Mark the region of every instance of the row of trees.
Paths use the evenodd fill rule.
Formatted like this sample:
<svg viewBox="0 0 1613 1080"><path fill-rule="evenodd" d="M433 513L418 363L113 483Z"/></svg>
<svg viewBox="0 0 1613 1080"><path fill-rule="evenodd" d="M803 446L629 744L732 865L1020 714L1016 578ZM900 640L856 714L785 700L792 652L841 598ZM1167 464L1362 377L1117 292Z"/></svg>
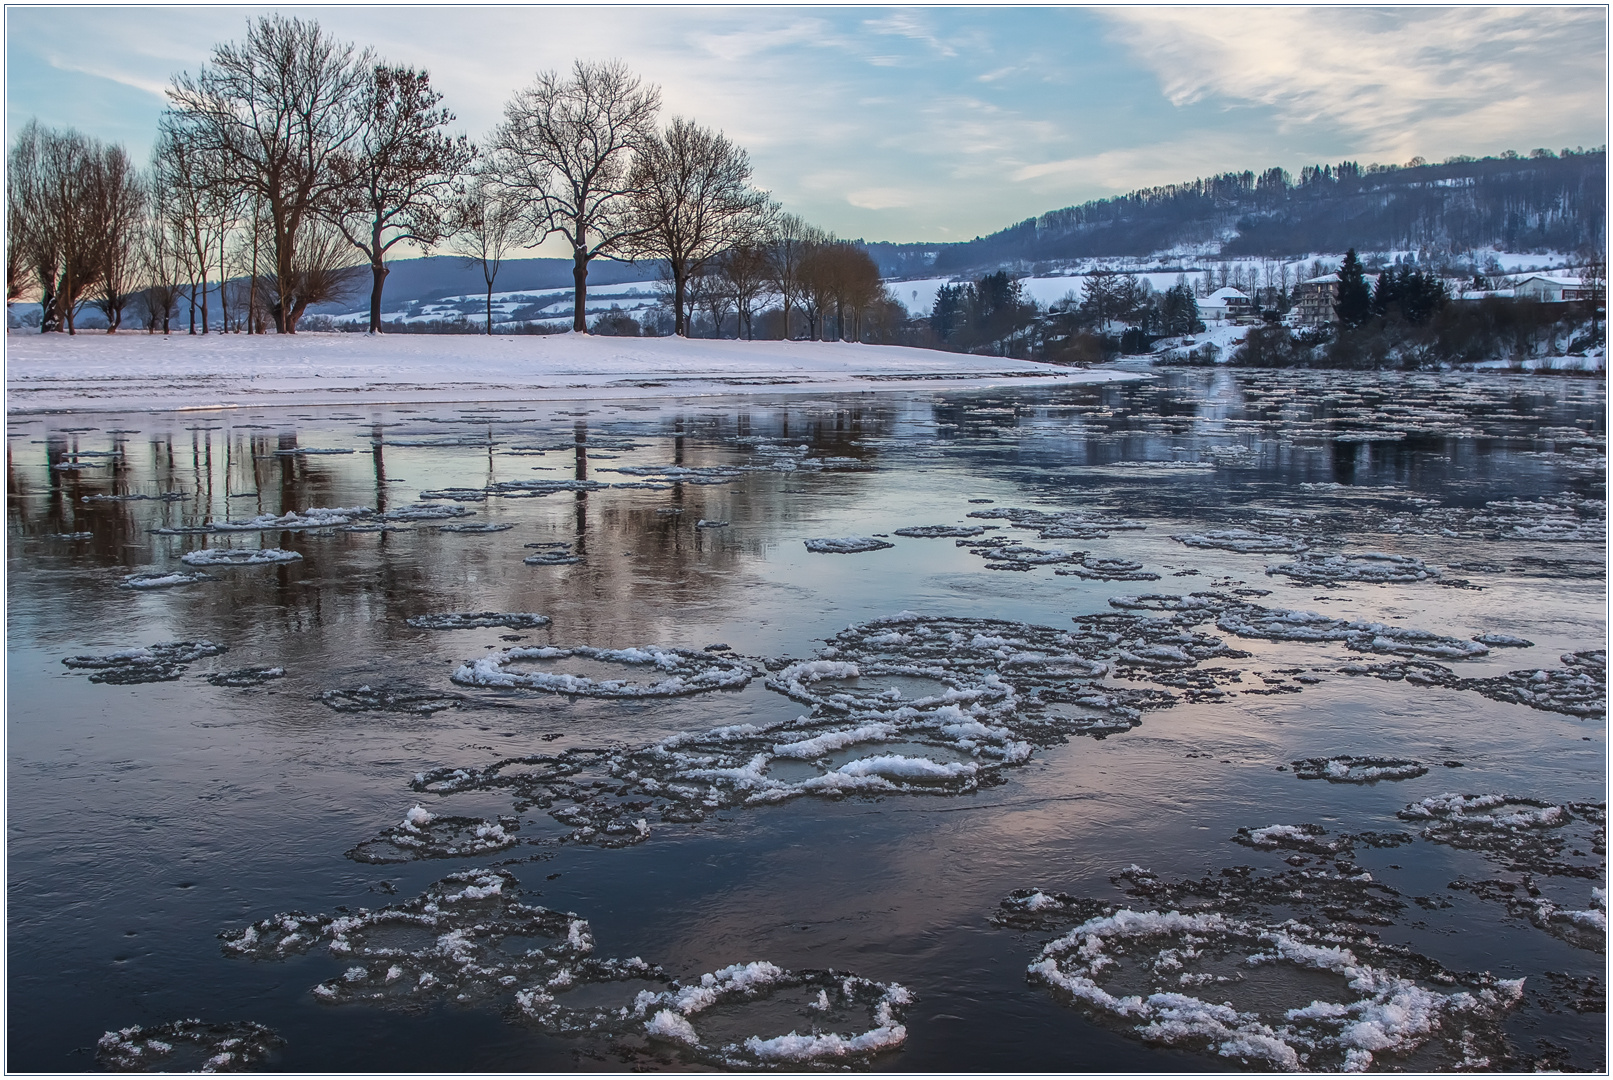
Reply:
<svg viewBox="0 0 1613 1080"><path fill-rule="evenodd" d="M30 124L12 149L8 185L8 299L36 291L43 305L42 330L73 329L74 311L92 293L115 331L132 296L144 297L150 330L169 330L172 307L187 300L208 333L210 279L217 284L221 329L294 333L310 306L337 298L353 285L355 257L370 271L369 330L379 332L388 257L399 244L446 249L481 266L487 290L487 331L492 332L492 296L499 266L516 252L560 236L573 253L574 330L586 332L587 270L594 259L653 260L664 270L676 333L688 334L694 310L705 307L719 327L729 309L750 336L759 304L780 303L788 329L792 308L805 315L808 336L862 337L864 322L889 301L867 254L789 215L753 186L749 156L720 133L678 116L659 128L660 94L619 63L576 63L568 73L546 72L511 98L496 129L480 145L448 130L455 119L425 71L391 64L329 36L314 22L269 15L250 24L244 41L215 46L209 65L174 78L150 167L141 174L120 147Z"/></svg>
<svg viewBox="0 0 1613 1080"><path fill-rule="evenodd" d="M946 349L1081 363L1121 348L1121 340L1129 333L1133 339L1192 334L1204 330L1193 287L1183 274L1167 291L1156 292L1145 278L1101 268L1085 277L1079 294L1073 290L1044 309L1024 293L1022 283L1003 270L974 281L945 285L938 290L928 321L928 343Z"/></svg>

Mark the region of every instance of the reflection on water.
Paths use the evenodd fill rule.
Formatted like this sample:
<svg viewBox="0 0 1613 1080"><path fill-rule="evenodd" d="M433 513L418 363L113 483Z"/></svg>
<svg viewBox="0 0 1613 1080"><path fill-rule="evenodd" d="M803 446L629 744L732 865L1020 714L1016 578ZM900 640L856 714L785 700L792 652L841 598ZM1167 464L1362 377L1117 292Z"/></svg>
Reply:
<svg viewBox="0 0 1613 1080"><path fill-rule="evenodd" d="M682 979L761 959L794 971L836 968L910 990L905 1045L871 1060L895 1069L1198 1069L1237 1064L1188 1044L1166 1047L1062 1002L1024 973L1054 932L991 928L1000 901L1022 887L1146 908L1118 873L1135 862L1175 880L1241 865L1282 873L1314 855L1231 844L1238 829L1315 823L1330 835L1409 830L1397 811L1443 792L1500 792L1575 809L1604 800L1604 716L1528 707L1528 679L1485 693L1511 671L1542 669L1589 701L1599 669L1558 659L1605 646L1605 403L1601 384L1563 378L1213 372L1061 391L698 402L12 418L7 439L11 1068L83 1069L103 1031L188 1018L265 1023L287 1040L271 1060L291 1069L553 1069L716 1060L626 1030L594 1039L501 1020L517 988L491 988L472 1005L434 997L422 1016L323 1003L309 989L343 977L344 961L322 946L281 964L226 957L215 935L285 911L330 912L403 903L454 870L503 862L523 901L588 919L598 958L639 956ZM1504 1028L1514 1062L1597 1069L1606 1058L1601 1018L1585 980L1603 964L1559 915L1591 911L1603 869L1535 875L1531 902L1495 852L1418 837L1411 849L1355 845L1350 864L1396 892L1405 912L1370 931L1452 969L1527 980ZM755 669L745 688L620 700L450 683L466 662L539 647L676 650ZM1049 627L1033 657L986 624L952 647L897 637L860 647L867 671L804 670L804 701L767 688L791 662L812 660L844 628L905 612ZM366 866L342 854L404 821L418 803L468 836L520 807L520 843L477 858ZM204 639L229 650L136 685L92 684L62 658ZM1382 584L1266 572L1301 552L1413 556L1430 574ZM740 779L689 778L762 753L758 783L818 784L829 774L858 777L863 795L746 801ZM1428 773L1362 784L1300 782L1290 763L1349 755L1418 760ZM298 553L295 563L202 567L209 581L119 589L129 575L183 571L187 551L263 547ZM971 554L992 536L1159 576L1125 581L1056 573L1069 567ZM653 683L653 662L527 654L509 669ZM810 993L751 1031L743 1009L706 1018L725 1040L811 1029ZM410 790L415 774L505 761L498 783ZM541 613L549 623L417 629L415 615ZM1386 630L1317 636L1271 631L1291 609ZM595 1008L638 976L615 972L546 992ZM1284 539L1266 552L1179 542L1232 529ZM857 554L812 554L805 538L882 537L895 547ZM1222 597L1198 608L1117 598L1198 592ZM1531 643L1450 651L1484 634ZM569 551L579 562L528 565L533 552ZM285 670L275 678L207 680L251 668ZM632 753L640 772L611 771L611 755ZM1332 987L1331 972L1284 973Z"/></svg>

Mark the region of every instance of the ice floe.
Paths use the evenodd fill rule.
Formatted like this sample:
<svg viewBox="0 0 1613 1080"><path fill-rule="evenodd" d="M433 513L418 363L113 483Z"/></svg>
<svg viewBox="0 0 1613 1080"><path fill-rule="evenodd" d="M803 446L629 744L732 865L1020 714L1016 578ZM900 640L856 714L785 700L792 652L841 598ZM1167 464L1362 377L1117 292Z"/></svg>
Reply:
<svg viewBox="0 0 1613 1080"><path fill-rule="evenodd" d="M522 561L528 565L569 565L583 562L582 556L571 554L571 544L567 542L545 542L541 543L528 543L525 547L539 549L538 553L525 557Z"/></svg>
<svg viewBox="0 0 1613 1080"><path fill-rule="evenodd" d="M248 1021L209 1023L199 1019L187 1019L144 1027L136 1025L105 1033L96 1043L95 1062L107 1071L193 1072L212 1073L256 1070L266 1065L273 1051L286 1041L267 1026Z"/></svg>
<svg viewBox="0 0 1613 1080"><path fill-rule="evenodd" d="M300 553L274 548L253 549L202 549L181 554L181 561L193 566L245 566L275 564L300 561L304 558Z"/></svg>
<svg viewBox="0 0 1613 1080"><path fill-rule="evenodd" d="M1526 919L1537 927L1575 947L1602 954L1607 952L1606 888L1591 888L1590 906L1580 909L1547 897L1531 874L1524 874L1519 881L1488 879L1477 881L1458 879L1447 887L1453 890L1467 892L1479 898L1503 904L1510 915Z"/></svg>
<svg viewBox="0 0 1613 1080"><path fill-rule="evenodd" d="M840 553L845 554L866 552L895 547L888 541L872 537L860 536L850 536L838 538L821 538L807 539L803 542L810 553Z"/></svg>
<svg viewBox="0 0 1613 1080"><path fill-rule="evenodd" d="M1403 820L1422 825L1421 837L1434 842L1478 852L1516 872L1559 876L1603 878L1606 865L1586 861L1570 862L1563 857L1571 839L1605 858L1605 804L1554 803L1533 798L1495 793L1468 795L1447 792L1409 804L1396 815ZM1577 846L1569 855L1585 860L1590 857Z"/></svg>
<svg viewBox="0 0 1613 1080"><path fill-rule="evenodd" d="M1084 922L1046 945L1028 969L1029 978L1093 1017L1147 1043L1207 1053L1251 1066L1288 1071L1363 1071L1370 1068L1504 1068L1508 1055L1500 1024L1523 999L1523 981L1450 972L1426 957L1381 945L1366 936L1320 931L1298 922L1265 923L1215 913L1122 909Z"/></svg>
<svg viewBox="0 0 1613 1080"><path fill-rule="evenodd" d="M280 515L267 514L241 521L217 521L195 526L158 527L151 530L156 535L191 535L263 531L301 531L351 525L357 519L371 516L374 510L364 507L348 508L312 508L299 512L290 512Z"/></svg>
<svg viewBox="0 0 1613 1080"><path fill-rule="evenodd" d="M1261 533L1245 529L1233 529L1203 533L1172 535L1171 539L1190 547L1219 549L1242 553L1274 553L1297 554L1307 551L1311 545L1305 540L1285 535Z"/></svg>
<svg viewBox="0 0 1613 1080"><path fill-rule="evenodd" d="M1427 774L1428 768L1417 761L1382 757L1345 755L1331 758L1311 758L1294 761L1292 765L1296 776L1301 779L1324 779L1333 783L1370 783L1383 780L1397 780L1412 779Z"/></svg>
<svg viewBox="0 0 1613 1080"><path fill-rule="evenodd" d="M484 534L503 532L514 528L513 523L473 523L471 524L456 524L439 526L438 531L448 533Z"/></svg>
<svg viewBox="0 0 1613 1080"><path fill-rule="evenodd" d="M502 816L495 821L470 817L435 814L417 804L407 812L401 822L383 829L375 838L362 842L344 854L357 862L385 864L436 858L470 858L502 850L519 844L519 818Z"/></svg>
<svg viewBox="0 0 1613 1080"><path fill-rule="evenodd" d="M395 686L373 687L366 684L356 688L326 690L320 696L320 700L334 711L342 712L381 711L429 714L462 705L465 700L461 695Z"/></svg>
<svg viewBox="0 0 1613 1080"><path fill-rule="evenodd" d="M427 522L471 516L475 512L462 506L452 505L429 504L410 506L390 511L380 516L380 520L387 522Z"/></svg>
<svg viewBox="0 0 1613 1080"><path fill-rule="evenodd" d="M727 1068L765 1066L842 1065L865 1062L874 1055L902 1047L908 1035L901 1015L914 998L901 984L877 982L834 970L788 971L766 961L732 965L701 976L698 981L656 994L642 992L632 1004L632 1015L643 1020L644 1032L701 1062ZM741 1038L727 1036L725 1029L758 1027L744 1015L758 1012L776 1025L793 1024L789 1033L748 1034ZM844 1028L855 1013L864 1017L860 1030ZM782 1020L779 1012L794 1012L796 1019ZM713 1036L706 1028L715 1026L725 1033Z"/></svg>
<svg viewBox="0 0 1613 1080"><path fill-rule="evenodd" d="M417 629L438 630L454 630L499 627L514 629L535 629L550 625L550 618L541 614L526 612L483 612L429 614L408 617L406 624Z"/></svg>
<svg viewBox="0 0 1613 1080"><path fill-rule="evenodd" d="M70 669L91 671L90 682L122 685L173 680L179 678L193 661L223 654L228 648L205 640L162 643L139 649L127 650L101 655L78 655L65 658L61 662Z"/></svg>
<svg viewBox="0 0 1613 1080"><path fill-rule="evenodd" d="M1410 683L1472 691L1494 700L1524 705L1538 710L1588 718L1606 716L1606 654L1601 649L1562 654L1563 668L1516 670L1499 676L1462 678L1449 668L1432 662L1412 660L1383 663L1349 662L1338 669L1345 674L1368 675L1388 681L1404 680Z"/></svg>
<svg viewBox="0 0 1613 1080"><path fill-rule="evenodd" d="M215 686L241 688L258 686L284 677L286 673L282 666L253 666L225 672L209 674L206 678L209 683Z"/></svg>
<svg viewBox="0 0 1613 1080"><path fill-rule="evenodd" d="M343 974L312 987L314 999L330 1004L359 1003L411 1008L437 1001L468 1003L512 997L523 986L539 982L593 952L593 938L587 922L577 916L519 902L520 884L506 871L486 869L453 873L431 885L417 898L387 907L316 915L297 911L278 914L221 936L225 955L261 960L279 960L321 948L347 967Z"/></svg>
<svg viewBox="0 0 1613 1080"><path fill-rule="evenodd" d="M451 677L458 685L532 689L583 697L622 698L668 697L744 687L757 672L751 665L737 659L703 652L647 646L624 649L601 649L585 646L566 648L544 646L509 649L500 655L476 658L455 670ZM651 682L636 682L625 679L598 679L557 670L512 669L512 665L527 661L565 661L573 658L620 666L658 676Z"/></svg>
<svg viewBox="0 0 1613 1080"><path fill-rule="evenodd" d="M1374 552L1358 554L1333 554L1307 551L1294 561L1267 567L1267 575L1282 575L1307 585L1333 585L1344 582L1361 583L1412 583L1438 578L1440 572L1415 557Z"/></svg>
<svg viewBox="0 0 1613 1080"><path fill-rule="evenodd" d="M981 526L934 525L899 528L894 530L894 535L913 538L933 538L972 537L981 535L989 527Z"/></svg>
<svg viewBox="0 0 1613 1080"><path fill-rule="evenodd" d="M202 573L191 573L176 571L167 573L153 572L138 573L125 576L117 588L140 590L168 588L215 580L215 576Z"/></svg>
<svg viewBox="0 0 1613 1080"><path fill-rule="evenodd" d="M1111 514L1092 511L1044 511L1025 508L997 507L990 510L970 511L967 516L975 519L1008 521L1012 527L1036 531L1041 539L1105 539L1113 531L1141 530L1147 528L1143 523Z"/></svg>

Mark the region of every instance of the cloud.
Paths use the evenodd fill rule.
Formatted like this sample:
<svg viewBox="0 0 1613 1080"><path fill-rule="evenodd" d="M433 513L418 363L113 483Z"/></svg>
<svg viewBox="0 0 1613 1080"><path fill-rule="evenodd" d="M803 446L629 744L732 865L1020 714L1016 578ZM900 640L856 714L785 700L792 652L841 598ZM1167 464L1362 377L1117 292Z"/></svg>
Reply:
<svg viewBox="0 0 1613 1080"><path fill-rule="evenodd" d="M1275 115L1278 132L1288 135L1321 124L1349 134L1355 143L1391 154L1427 153L1434 144L1492 148L1498 140L1528 138L1541 130L1543 117L1572 116L1580 120L1604 115L1606 87L1604 69L1605 9L1553 7L1416 9L1322 8L1134 8L1104 9L1113 36L1157 75L1166 98L1178 106L1217 102L1265 107Z"/></svg>
<svg viewBox="0 0 1613 1080"><path fill-rule="evenodd" d="M846 201L851 205L859 208L871 210L880 210L912 206L911 194L906 188L880 187L868 188L851 192L846 197Z"/></svg>
<svg viewBox="0 0 1613 1080"><path fill-rule="evenodd" d="M953 45L941 39L913 10L903 9L881 19L865 20L863 24L866 29L878 34L902 37L924 43L942 57L954 57L958 53Z"/></svg>

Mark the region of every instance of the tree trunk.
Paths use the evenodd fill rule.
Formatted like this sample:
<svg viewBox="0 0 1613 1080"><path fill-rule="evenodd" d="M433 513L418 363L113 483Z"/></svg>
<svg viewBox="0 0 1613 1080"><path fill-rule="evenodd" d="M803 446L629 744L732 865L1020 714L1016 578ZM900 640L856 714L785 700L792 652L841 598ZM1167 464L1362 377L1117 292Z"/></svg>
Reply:
<svg viewBox="0 0 1613 1080"><path fill-rule="evenodd" d="M585 246L580 243L574 243L574 264L573 268L574 286L574 320L573 331L579 333L587 333L586 316L586 289L588 254Z"/></svg>
<svg viewBox="0 0 1613 1080"><path fill-rule="evenodd" d="M689 324L685 311L686 282L685 275L675 262L672 267L674 282L675 336L690 337Z"/></svg>
<svg viewBox="0 0 1613 1080"><path fill-rule="evenodd" d="M491 337L493 333L492 326L492 306L493 284L492 280L488 278L487 283L486 306L486 334Z"/></svg>
<svg viewBox="0 0 1613 1080"><path fill-rule="evenodd" d="M40 275L42 290L41 303L42 307L41 326L41 333L58 332L62 323L56 309L57 295L54 285L54 275L43 271Z"/></svg>
<svg viewBox="0 0 1613 1080"><path fill-rule="evenodd" d="M225 232L221 228L220 237L220 296L221 318L221 332L228 334L230 328L228 318L227 300L225 294L225 286L227 279L227 270L225 240Z"/></svg>
<svg viewBox="0 0 1613 1080"><path fill-rule="evenodd" d="M382 295L384 280L389 271L378 256L372 263L373 282L370 303L370 316L369 331L372 335L381 333L381 311Z"/></svg>

